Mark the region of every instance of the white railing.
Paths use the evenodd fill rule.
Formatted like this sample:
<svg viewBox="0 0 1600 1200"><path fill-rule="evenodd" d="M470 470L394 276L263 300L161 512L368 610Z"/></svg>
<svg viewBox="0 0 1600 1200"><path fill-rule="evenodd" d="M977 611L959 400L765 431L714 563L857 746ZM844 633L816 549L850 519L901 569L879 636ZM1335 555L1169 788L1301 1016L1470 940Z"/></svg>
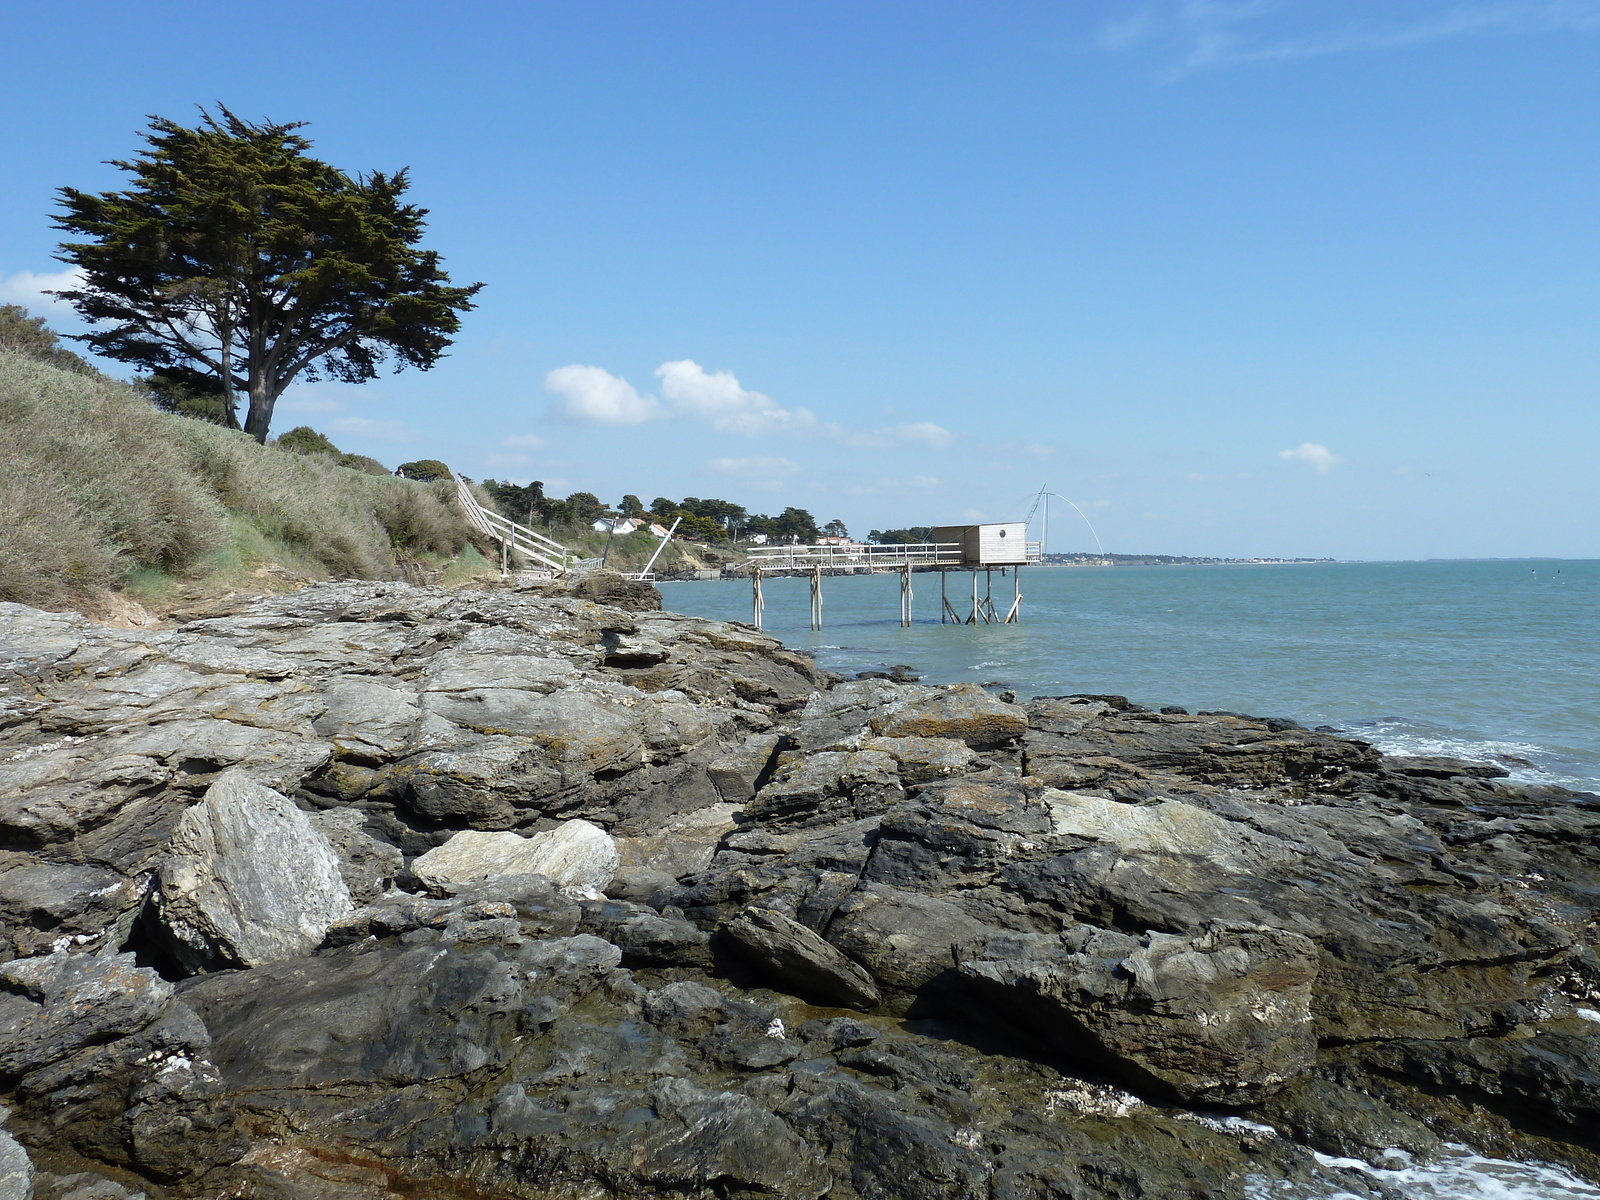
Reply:
<svg viewBox="0 0 1600 1200"><path fill-rule="evenodd" d="M500 543L508 553L518 555L557 574L564 574L572 563L572 557L564 546L530 528L524 526L480 506L466 482L456 477L457 496L470 523L481 532Z"/></svg>
<svg viewBox="0 0 1600 1200"><path fill-rule="evenodd" d="M922 565L961 567L967 565L961 543L915 543L882 545L867 544L802 546L798 545L763 546L747 548L747 567L759 567L764 571L789 570L808 570L814 567L875 569ZM1041 543L1029 542L1024 545L1027 563L1042 562Z"/></svg>

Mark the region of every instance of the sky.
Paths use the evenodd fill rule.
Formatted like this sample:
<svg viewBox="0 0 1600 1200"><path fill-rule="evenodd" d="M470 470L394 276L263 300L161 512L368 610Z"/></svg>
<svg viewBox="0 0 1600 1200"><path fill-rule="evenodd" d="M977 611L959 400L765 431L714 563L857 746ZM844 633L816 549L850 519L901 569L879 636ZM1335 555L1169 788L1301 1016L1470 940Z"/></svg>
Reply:
<svg viewBox="0 0 1600 1200"><path fill-rule="evenodd" d="M1174 0L1050 3L620 3L301 4L77 3L8 6L0 130L0 302L23 303L65 333L84 327L42 291L57 285L55 188L114 189L151 113L187 122L219 102L250 120L305 121L317 155L352 173L406 166L452 279L486 284L446 359L362 385L298 384L279 403L274 432L304 423L386 463L438 457L472 478L542 479L552 494L724 497L765 513L795 504L852 530L1022 518L1044 487L1081 508L1052 507L1049 549L1229 556L1600 558L1600 0Z"/></svg>

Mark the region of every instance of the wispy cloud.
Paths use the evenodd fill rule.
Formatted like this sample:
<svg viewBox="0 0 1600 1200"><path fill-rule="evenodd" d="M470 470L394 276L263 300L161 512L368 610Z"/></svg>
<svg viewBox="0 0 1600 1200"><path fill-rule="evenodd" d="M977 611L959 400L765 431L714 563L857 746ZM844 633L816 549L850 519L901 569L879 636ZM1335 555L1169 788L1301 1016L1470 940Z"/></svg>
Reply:
<svg viewBox="0 0 1600 1200"><path fill-rule="evenodd" d="M45 317L53 322L76 322L80 319L70 304L48 293L55 291L73 289L82 282L82 271L76 267L58 272L42 273L23 271L0 277L0 303L20 305L28 309L32 315Z"/></svg>
<svg viewBox="0 0 1600 1200"><path fill-rule="evenodd" d="M1186 0L1104 22L1094 40L1106 52L1127 53L1148 45L1177 58L1156 76L1167 83L1197 72L1251 64L1351 53L1395 50L1455 38L1494 34L1529 34L1551 32L1600 32L1600 0L1481 0L1465 3L1431 0L1404 5L1353 6L1308 0Z"/></svg>
<svg viewBox="0 0 1600 1200"><path fill-rule="evenodd" d="M546 439L530 434L524 435L513 435L503 438L501 444L509 448L529 450L542 448L549 444Z"/></svg>
<svg viewBox="0 0 1600 1200"><path fill-rule="evenodd" d="M765 478L780 476L792 476L801 470L800 465L784 457L753 456L749 457L724 457L711 460L706 465L719 472L740 477Z"/></svg>
<svg viewBox="0 0 1600 1200"><path fill-rule="evenodd" d="M953 441L951 432L932 422L911 422L873 429L856 428L819 420L808 408L784 406L766 394L744 387L732 371L708 371L691 358L664 363L654 372L661 383L661 398L640 392L626 380L599 367L573 364L549 372L544 385L555 398L550 414L557 419L585 424L622 425L669 419L695 420L722 432L751 436L782 434L828 439L856 448L877 448L913 444L942 449Z"/></svg>
<svg viewBox="0 0 1600 1200"><path fill-rule="evenodd" d="M1279 458L1286 461L1303 463L1312 467L1320 474L1326 474L1342 460L1330 451L1326 446L1315 443L1305 442L1294 448L1280 451Z"/></svg>

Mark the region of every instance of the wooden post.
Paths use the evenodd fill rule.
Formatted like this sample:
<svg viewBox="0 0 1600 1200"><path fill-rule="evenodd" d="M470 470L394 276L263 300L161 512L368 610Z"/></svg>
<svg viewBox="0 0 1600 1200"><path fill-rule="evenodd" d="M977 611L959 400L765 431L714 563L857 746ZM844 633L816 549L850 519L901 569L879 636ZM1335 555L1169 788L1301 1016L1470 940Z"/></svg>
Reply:
<svg viewBox="0 0 1600 1200"><path fill-rule="evenodd" d="M964 623L974 625L978 622L979 607L978 584L975 568L972 572L972 600L971 613Z"/></svg>
<svg viewBox="0 0 1600 1200"><path fill-rule="evenodd" d="M901 566L901 627L908 627L912 626L912 602L911 565L907 563Z"/></svg>
<svg viewBox="0 0 1600 1200"><path fill-rule="evenodd" d="M822 627L822 608L821 567L820 563L814 563L812 567L810 584L811 604L811 629L818 632Z"/></svg>
<svg viewBox="0 0 1600 1200"><path fill-rule="evenodd" d="M1020 606L1022 598L1020 591L1020 566L1012 568L1014 588L1014 598L1013 603L1005 619L1005 623L1020 623Z"/></svg>
<svg viewBox="0 0 1600 1200"><path fill-rule="evenodd" d="M946 584L947 572L941 568L939 572L941 580L941 603L940 616L942 625L946 623L946 611L950 608L946 591Z"/></svg>
<svg viewBox="0 0 1600 1200"><path fill-rule="evenodd" d="M757 631L762 630L762 622L764 606L764 601L762 591L762 574L760 566L752 566L753 604L753 613L752 624Z"/></svg>

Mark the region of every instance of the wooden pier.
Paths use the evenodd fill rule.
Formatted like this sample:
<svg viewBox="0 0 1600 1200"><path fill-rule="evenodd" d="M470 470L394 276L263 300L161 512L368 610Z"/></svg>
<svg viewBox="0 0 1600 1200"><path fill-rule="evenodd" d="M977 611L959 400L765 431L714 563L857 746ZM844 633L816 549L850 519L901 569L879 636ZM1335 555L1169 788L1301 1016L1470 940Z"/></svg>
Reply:
<svg viewBox="0 0 1600 1200"><path fill-rule="evenodd" d="M772 546L751 548L745 566L752 580L752 625L763 629L765 602L762 585L764 576L809 576L811 630L821 630L823 616L822 576L897 572L900 577L900 623L903 628L912 625L913 571L939 571L941 588L940 624L1010 624L1021 619L1020 568L1043 561L1040 543L1027 542L1024 522L998 524L939 527L933 542L895 545L860 545ZM951 572L971 572L971 611L964 613L950 600L947 575ZM995 602L993 581L996 570L1013 580L1012 602L1002 618ZM980 571L985 576L981 592L979 584Z"/></svg>

